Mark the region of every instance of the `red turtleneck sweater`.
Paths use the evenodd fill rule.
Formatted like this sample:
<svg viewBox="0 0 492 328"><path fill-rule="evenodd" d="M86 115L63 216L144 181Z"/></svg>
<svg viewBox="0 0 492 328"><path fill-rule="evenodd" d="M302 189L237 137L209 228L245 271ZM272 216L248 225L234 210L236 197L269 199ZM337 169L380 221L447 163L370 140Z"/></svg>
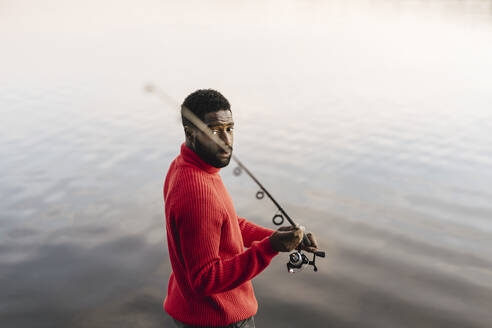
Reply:
<svg viewBox="0 0 492 328"><path fill-rule="evenodd" d="M219 169L207 164L183 143L179 156L171 164L164 183L164 197L168 248L173 272L169 279L167 296L164 301L164 308L167 313L177 320L190 325L209 326L224 326L247 318L256 314L258 306L254 293L251 280L268 266L272 258L279 253L273 250L268 237L275 231L254 224L237 216L232 201L221 180Z"/></svg>

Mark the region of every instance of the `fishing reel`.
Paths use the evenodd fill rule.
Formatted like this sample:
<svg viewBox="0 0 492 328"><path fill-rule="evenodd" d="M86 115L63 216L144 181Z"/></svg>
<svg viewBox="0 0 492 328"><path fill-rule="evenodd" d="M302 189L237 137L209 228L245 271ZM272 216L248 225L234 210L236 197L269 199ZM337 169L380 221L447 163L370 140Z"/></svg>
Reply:
<svg viewBox="0 0 492 328"><path fill-rule="evenodd" d="M302 250L296 250L289 255L289 262L285 265L287 265L287 269L289 273L293 273L302 271L303 267L306 265L312 265L314 272L319 271L315 263L316 257L317 256L321 257L325 257L325 252L321 251L317 251L313 253L313 259L311 262L305 254L300 251Z"/></svg>

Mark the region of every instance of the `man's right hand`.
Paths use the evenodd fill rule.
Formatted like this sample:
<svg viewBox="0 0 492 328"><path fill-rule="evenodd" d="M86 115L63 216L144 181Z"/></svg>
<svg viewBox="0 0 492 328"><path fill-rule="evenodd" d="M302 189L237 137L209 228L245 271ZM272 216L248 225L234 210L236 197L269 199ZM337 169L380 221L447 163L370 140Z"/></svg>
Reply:
<svg viewBox="0 0 492 328"><path fill-rule="evenodd" d="M289 252L295 249L301 242L303 238L303 231L298 224L296 227L292 226L287 226L281 227L269 237L272 247L275 251L282 252Z"/></svg>

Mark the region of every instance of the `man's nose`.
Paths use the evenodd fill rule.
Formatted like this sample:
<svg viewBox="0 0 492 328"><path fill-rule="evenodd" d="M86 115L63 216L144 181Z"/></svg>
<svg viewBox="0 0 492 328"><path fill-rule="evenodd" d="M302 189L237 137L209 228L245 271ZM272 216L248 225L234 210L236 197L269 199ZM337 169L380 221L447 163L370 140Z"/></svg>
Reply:
<svg viewBox="0 0 492 328"><path fill-rule="evenodd" d="M225 144L227 146L232 148L233 138L232 134L226 131L225 132L220 134L222 135L220 136L222 140Z"/></svg>

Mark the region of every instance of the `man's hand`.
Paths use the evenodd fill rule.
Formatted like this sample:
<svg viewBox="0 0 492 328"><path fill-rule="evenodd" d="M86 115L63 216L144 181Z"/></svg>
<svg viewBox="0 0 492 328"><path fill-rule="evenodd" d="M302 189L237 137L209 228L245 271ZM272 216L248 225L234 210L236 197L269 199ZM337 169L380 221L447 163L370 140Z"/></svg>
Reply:
<svg viewBox="0 0 492 328"><path fill-rule="evenodd" d="M300 249L305 251L313 253L317 251L318 251L318 245L315 237L314 234L310 233L308 233L305 235L310 242L312 244L309 246L305 245L304 241L299 245Z"/></svg>
<svg viewBox="0 0 492 328"><path fill-rule="evenodd" d="M282 252L289 252L293 250L301 243L303 236L303 230L297 225L296 227L292 226L287 226L281 227L269 237L272 247L275 251Z"/></svg>

